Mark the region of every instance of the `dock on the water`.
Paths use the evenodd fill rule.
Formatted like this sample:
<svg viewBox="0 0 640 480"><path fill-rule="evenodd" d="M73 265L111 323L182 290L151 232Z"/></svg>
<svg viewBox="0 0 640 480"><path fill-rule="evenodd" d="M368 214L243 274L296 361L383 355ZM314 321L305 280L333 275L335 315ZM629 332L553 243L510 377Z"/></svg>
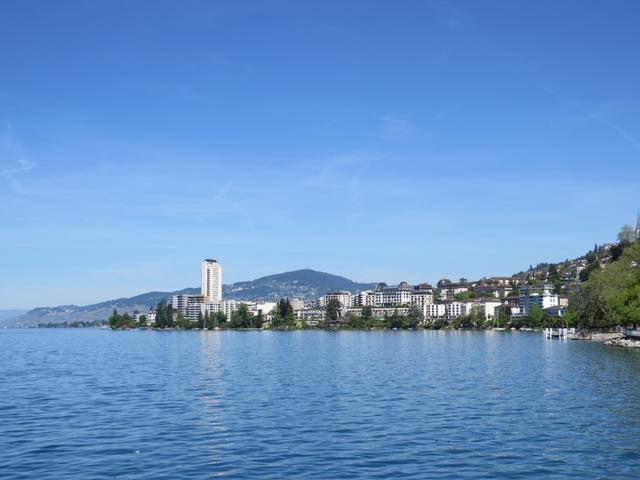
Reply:
<svg viewBox="0 0 640 480"><path fill-rule="evenodd" d="M567 339L569 335L575 335L575 328L545 328L544 331L545 338L550 339L556 338L561 339Z"/></svg>

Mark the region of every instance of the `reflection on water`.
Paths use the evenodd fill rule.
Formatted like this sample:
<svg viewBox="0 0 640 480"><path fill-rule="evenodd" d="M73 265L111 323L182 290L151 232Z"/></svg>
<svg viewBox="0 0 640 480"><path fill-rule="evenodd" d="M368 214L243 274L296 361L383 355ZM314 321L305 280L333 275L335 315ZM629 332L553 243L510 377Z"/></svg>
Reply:
<svg viewBox="0 0 640 480"><path fill-rule="evenodd" d="M640 352L605 347L597 343L545 341L542 334L506 332L116 332L98 330L10 330L0 332L0 474L2 478L76 479L95 478L166 479L223 476L235 478L479 478L512 477L636 478L640 473L640 382L638 378Z"/></svg>

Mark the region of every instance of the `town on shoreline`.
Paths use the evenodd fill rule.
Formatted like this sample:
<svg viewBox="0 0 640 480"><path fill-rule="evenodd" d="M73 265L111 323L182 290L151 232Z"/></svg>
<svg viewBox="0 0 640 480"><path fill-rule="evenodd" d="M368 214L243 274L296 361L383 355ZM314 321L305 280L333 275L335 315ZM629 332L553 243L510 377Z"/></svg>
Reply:
<svg viewBox="0 0 640 480"><path fill-rule="evenodd" d="M617 242L598 246L579 259L555 264L541 264L509 277L488 277L476 281L441 279L435 287L425 282L414 286L404 281L397 285L378 284L374 289L359 292L333 291L313 300L282 298L277 302L226 300L222 298L222 266L217 260L205 259L201 266L201 291L200 295L176 294L144 313L139 312L119 314L115 309L109 320L109 326L114 329L146 328L191 330L228 329L260 329L264 330L337 329L379 330L418 329L465 329L532 330L562 328L576 328L581 331L617 332L636 329L640 319L640 213L635 230L625 225L619 233ZM631 334L627 341L640 345L635 336ZM607 341L625 335L614 333ZM588 338L582 332L575 338Z"/></svg>

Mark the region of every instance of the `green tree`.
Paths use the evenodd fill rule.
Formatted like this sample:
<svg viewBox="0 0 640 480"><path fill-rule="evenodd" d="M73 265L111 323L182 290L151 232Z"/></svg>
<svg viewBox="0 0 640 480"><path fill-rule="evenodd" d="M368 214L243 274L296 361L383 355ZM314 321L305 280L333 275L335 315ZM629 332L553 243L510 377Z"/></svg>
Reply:
<svg viewBox="0 0 640 480"><path fill-rule="evenodd" d="M559 295L561 295L563 291L563 286L562 282L560 278L558 278L553 280L554 292L554 294Z"/></svg>
<svg viewBox="0 0 640 480"><path fill-rule="evenodd" d="M621 227L617 237L618 241L621 245L626 245L630 244L636 240L636 234L634 229L630 225L626 224Z"/></svg>
<svg viewBox="0 0 640 480"><path fill-rule="evenodd" d="M167 304L166 300L162 299L158 304L156 308L156 328L165 328L173 326L173 312L171 306Z"/></svg>
<svg viewBox="0 0 640 480"><path fill-rule="evenodd" d="M496 309L495 313L494 322L494 326L498 328L504 328L511 319L511 308L507 306L501 306Z"/></svg>
<svg viewBox="0 0 640 480"><path fill-rule="evenodd" d="M262 310L258 310L258 311L257 315L253 316L252 319L252 326L255 328L262 328L262 327L264 323L264 319L263 315Z"/></svg>
<svg viewBox="0 0 640 480"><path fill-rule="evenodd" d="M544 312L538 305L532 304L529 308L527 313L527 317L524 322L530 327L534 328L538 328L542 327L544 322L545 316Z"/></svg>
<svg viewBox="0 0 640 480"><path fill-rule="evenodd" d="M617 261L611 263L607 268L594 271L585 283L574 289L570 297L569 316L577 325L589 328L608 329L614 327L640 322L640 242L636 241L626 247Z"/></svg>
<svg viewBox="0 0 640 480"><path fill-rule="evenodd" d="M118 314L117 309L114 308L112 314L109 318L109 324L112 329L119 328L120 328L121 324L121 316Z"/></svg>
<svg viewBox="0 0 640 480"><path fill-rule="evenodd" d="M109 324L112 329L125 329L134 328L138 325L134 322L132 317L126 312L122 315L119 314L115 308L109 318Z"/></svg>
<svg viewBox="0 0 640 480"><path fill-rule="evenodd" d="M185 318L183 314L182 313L178 313L176 322L176 326L181 329L186 330L190 329L193 327L192 323L189 319Z"/></svg>
<svg viewBox="0 0 640 480"><path fill-rule="evenodd" d="M394 310L393 314L389 317L389 324L390 328L397 329L403 328L406 322L406 318L398 314L397 310Z"/></svg>
<svg viewBox="0 0 640 480"><path fill-rule="evenodd" d="M227 322L227 319L223 311L218 311L213 315L211 317L211 325L207 328L215 328L224 327Z"/></svg>
<svg viewBox="0 0 640 480"><path fill-rule="evenodd" d="M339 320L340 316L341 308L341 303L336 299L330 299L326 306L326 319L327 323L335 323Z"/></svg>
<svg viewBox="0 0 640 480"><path fill-rule="evenodd" d="M423 322L424 318L422 311L416 306L412 305L409 309L408 313L406 317L405 328L416 328L419 324Z"/></svg>
<svg viewBox="0 0 640 480"><path fill-rule="evenodd" d="M470 291L464 291L456 294L454 296L456 300L463 302L475 297L475 293Z"/></svg>
<svg viewBox="0 0 640 480"><path fill-rule="evenodd" d="M279 302L278 303L278 308L280 317L284 319L285 318L290 314L292 315L293 313L293 309L290 302L288 298L287 299L281 298Z"/></svg>
<svg viewBox="0 0 640 480"><path fill-rule="evenodd" d="M229 326L231 328L250 328L252 325L252 315L247 305L242 302L232 314Z"/></svg>
<svg viewBox="0 0 640 480"><path fill-rule="evenodd" d="M611 246L610 253L611 257L611 261L614 262L619 259L623 252L624 248L621 244L615 244Z"/></svg>

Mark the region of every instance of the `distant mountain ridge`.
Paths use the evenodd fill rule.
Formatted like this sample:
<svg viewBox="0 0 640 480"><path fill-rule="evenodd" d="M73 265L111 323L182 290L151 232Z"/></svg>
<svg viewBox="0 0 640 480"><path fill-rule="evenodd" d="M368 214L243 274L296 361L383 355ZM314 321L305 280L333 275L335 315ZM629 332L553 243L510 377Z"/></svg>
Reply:
<svg viewBox="0 0 640 480"><path fill-rule="evenodd" d="M262 277L251 281L238 282L228 285L223 285L223 298L234 300L252 300L275 301L281 298L290 298L313 299L333 290L346 290L354 293L375 287L378 283L357 283L343 277L309 269L304 269ZM167 299L176 293L195 294L200 292L200 288L187 288L174 292L153 291L131 297L110 300L86 306L66 305L51 307L39 307L14 318L0 320L0 326L23 327L32 327L40 324L102 320L108 318L114 308L122 312L145 311L154 306L163 299Z"/></svg>

